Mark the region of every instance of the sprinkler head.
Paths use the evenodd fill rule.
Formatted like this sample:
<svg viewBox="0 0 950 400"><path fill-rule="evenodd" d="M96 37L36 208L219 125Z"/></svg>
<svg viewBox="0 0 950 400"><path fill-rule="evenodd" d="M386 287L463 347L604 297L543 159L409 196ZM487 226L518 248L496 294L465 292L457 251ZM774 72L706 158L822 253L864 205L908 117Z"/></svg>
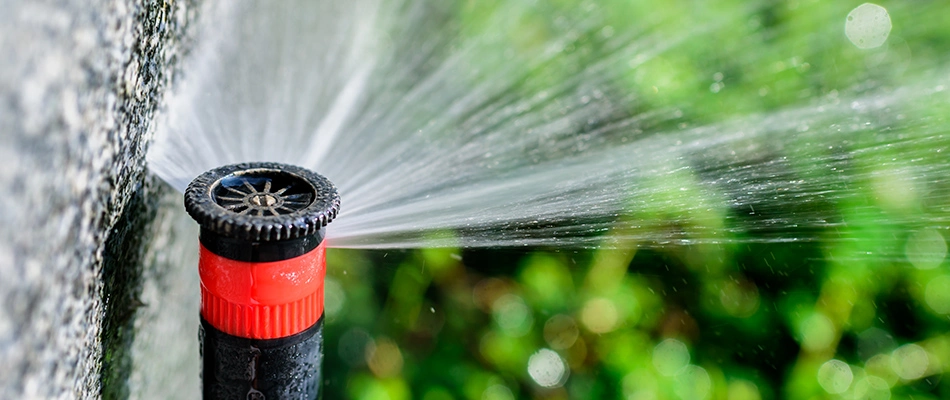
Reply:
<svg viewBox="0 0 950 400"><path fill-rule="evenodd" d="M285 164L260 162L229 165L211 170L197 177L186 189L184 202L187 211L200 225L199 275L201 284L202 387L204 398L286 398L291 397L318 398L321 373L325 262L324 228L336 216L341 201L335 187L324 177L302 168Z"/></svg>
<svg viewBox="0 0 950 400"><path fill-rule="evenodd" d="M253 242L274 242L293 239L315 234L332 220L339 210L340 200L335 187L325 177L300 167L285 164L260 162L228 165L211 170L197 177L185 190L185 207L189 214L200 224L201 228L217 235L237 240Z"/></svg>

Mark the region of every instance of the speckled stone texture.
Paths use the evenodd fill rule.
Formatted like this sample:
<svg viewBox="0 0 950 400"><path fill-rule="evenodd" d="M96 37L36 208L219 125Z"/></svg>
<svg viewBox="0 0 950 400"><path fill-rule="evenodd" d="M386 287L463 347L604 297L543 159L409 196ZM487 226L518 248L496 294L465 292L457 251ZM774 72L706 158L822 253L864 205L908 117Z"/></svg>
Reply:
<svg viewBox="0 0 950 400"><path fill-rule="evenodd" d="M112 344L129 342L126 332L140 300L143 258L157 202L169 196L163 184L145 182L144 157L154 117L173 76L180 52L189 46L189 22L195 18L198 0L76 0L70 1L0 0L0 162L0 336L0 398L88 398L122 396L128 391L120 388L110 395L104 388L103 361L118 356L103 350L104 320L114 318ZM127 239L112 242L113 249L106 250L110 235L119 232ZM106 257L118 257L105 272ZM129 377L127 372L116 375L120 380ZM132 214L122 215L131 206Z"/></svg>

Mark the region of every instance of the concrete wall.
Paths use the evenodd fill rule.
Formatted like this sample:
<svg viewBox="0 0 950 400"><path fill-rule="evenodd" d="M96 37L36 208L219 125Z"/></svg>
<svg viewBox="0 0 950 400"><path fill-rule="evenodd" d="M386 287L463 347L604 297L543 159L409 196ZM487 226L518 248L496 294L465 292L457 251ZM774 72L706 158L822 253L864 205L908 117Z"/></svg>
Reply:
<svg viewBox="0 0 950 400"><path fill-rule="evenodd" d="M0 335L0 398L68 398L123 397L128 394L129 352L136 310L142 306L142 284L150 278L142 268L156 215L162 215L158 204L177 197L162 184L146 179L144 156L157 110L173 76L181 52L189 47L190 22L196 18L198 0L62 0L0 0L0 163Z"/></svg>

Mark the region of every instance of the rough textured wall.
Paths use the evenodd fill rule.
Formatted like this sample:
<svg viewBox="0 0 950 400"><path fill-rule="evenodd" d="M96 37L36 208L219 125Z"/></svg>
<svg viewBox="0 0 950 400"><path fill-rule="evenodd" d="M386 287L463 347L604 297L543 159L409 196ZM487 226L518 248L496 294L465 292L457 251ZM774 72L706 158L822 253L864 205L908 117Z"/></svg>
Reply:
<svg viewBox="0 0 950 400"><path fill-rule="evenodd" d="M144 157L152 121L173 73L179 51L187 46L187 25L194 17L197 0L76 0L70 1L0 0L0 168L0 278L0 366L0 398L99 397L110 378L126 379L128 372L113 376L101 366L117 355L102 351L104 344L114 346L130 339L124 333L137 305L136 290L127 290L125 279L141 280L139 240L112 241L113 250L105 250L111 232L135 239L149 229L155 192L164 186L144 184ZM123 210L136 195L142 202L123 218ZM120 257L104 270L104 257ZM104 329L104 320L115 319L110 329ZM121 386L114 394L122 396Z"/></svg>

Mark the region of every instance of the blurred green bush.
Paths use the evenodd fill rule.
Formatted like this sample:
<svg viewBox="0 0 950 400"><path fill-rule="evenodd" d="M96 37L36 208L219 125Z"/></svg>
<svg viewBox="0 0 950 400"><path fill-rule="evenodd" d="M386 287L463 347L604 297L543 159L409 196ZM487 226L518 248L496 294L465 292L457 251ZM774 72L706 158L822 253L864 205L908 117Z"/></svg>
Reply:
<svg viewBox="0 0 950 400"><path fill-rule="evenodd" d="M720 238L719 244L665 245L617 242L609 231L603 249L425 249L398 251L330 250L327 284L326 373L328 398L385 399L738 399L950 399L950 383L943 381L950 362L950 271L946 262L949 206L947 180L915 181L913 166L945 167L944 154L913 164L901 157L947 146L946 140L913 141L909 138L944 138L946 108L923 102L898 110L907 126L897 127L909 140L882 144L870 134L842 149L818 149L790 138L785 149L797 177L833 183L834 171L813 163L845 151L858 179L846 187L824 187L835 195L810 204L839 219L820 231L785 229L768 234L718 229L734 223L736 210L718 208L690 169L648 183L651 205L619 221L637 221L636 228L664 232L671 216L692 209L685 221ZM449 10L459 43L479 43L470 58L474 69L510 71L515 91L526 97L557 87L591 65L600 65L611 86L608 95L631 99L631 116L669 110L676 118L662 119L646 129L708 124L853 95L886 92L943 70L950 41L946 4L936 1L885 3L893 26L884 47L861 50L845 36L846 17L860 3L807 0L751 2L735 0L654 2L631 0L590 1L461 1ZM616 232L632 228L618 222Z"/></svg>

